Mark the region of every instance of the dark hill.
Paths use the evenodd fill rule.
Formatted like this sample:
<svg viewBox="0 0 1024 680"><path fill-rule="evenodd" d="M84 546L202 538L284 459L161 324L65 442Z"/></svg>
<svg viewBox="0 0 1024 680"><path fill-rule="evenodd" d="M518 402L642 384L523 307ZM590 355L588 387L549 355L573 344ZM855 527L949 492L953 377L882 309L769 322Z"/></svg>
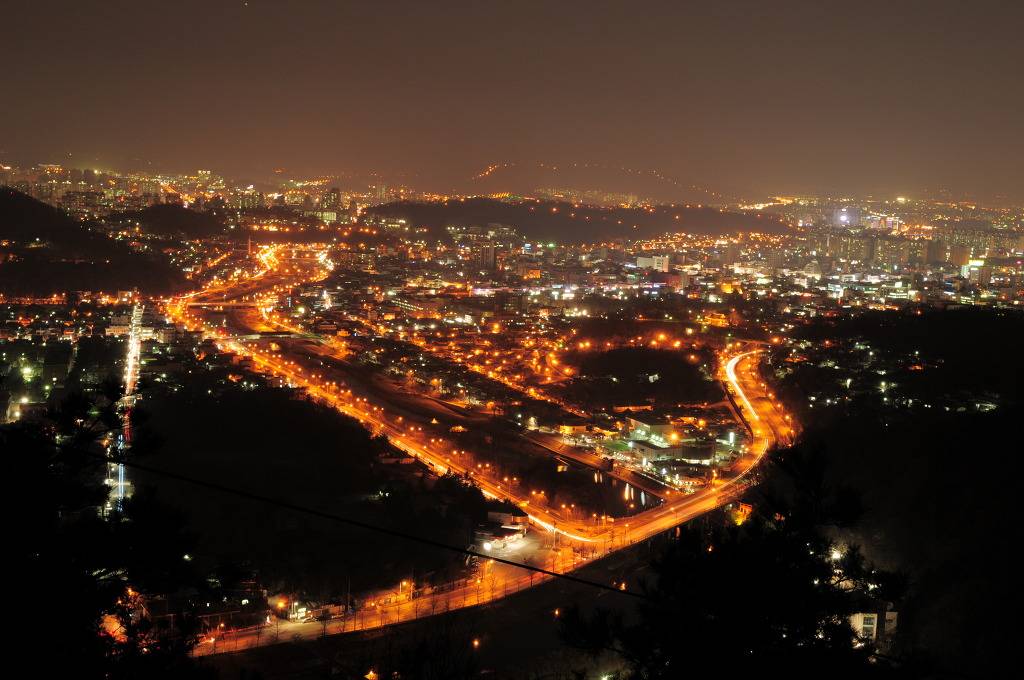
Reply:
<svg viewBox="0 0 1024 680"><path fill-rule="evenodd" d="M58 209L8 187L0 187L0 239L11 240L19 243L46 242L58 247L85 247L93 239L83 226Z"/></svg>
<svg viewBox="0 0 1024 680"><path fill-rule="evenodd" d="M466 226L499 223L515 226L526 238L567 242L581 242L617 238L641 239L677 231L711 235L739 232L785 233L788 227L776 217L724 212L712 207L659 206L648 210L637 208L576 207L569 203L532 200L509 202L484 198L425 203L413 202L398 202L370 208L365 213L370 216L403 218L416 226L426 226L436 233L450 225Z"/></svg>
<svg viewBox="0 0 1024 680"><path fill-rule="evenodd" d="M217 217L209 213L199 212L181 206L169 204L157 204L141 210L119 213L110 217L110 221L127 221L138 223L145 233L172 237L201 238L219 235L224 232L224 225Z"/></svg>
<svg viewBox="0 0 1024 680"><path fill-rule="evenodd" d="M166 293L178 289L184 281L182 273L174 268L160 255L133 252L127 245L91 231L59 210L12 189L0 188L0 239L14 242L5 248L5 257L0 258L0 293L8 295L44 295L81 290L110 292L137 288L145 293Z"/></svg>

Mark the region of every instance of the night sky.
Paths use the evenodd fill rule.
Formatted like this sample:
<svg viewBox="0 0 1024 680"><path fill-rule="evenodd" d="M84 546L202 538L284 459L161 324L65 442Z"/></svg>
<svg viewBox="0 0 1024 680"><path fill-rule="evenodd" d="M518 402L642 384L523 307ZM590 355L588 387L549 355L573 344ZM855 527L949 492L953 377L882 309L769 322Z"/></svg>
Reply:
<svg viewBox="0 0 1024 680"><path fill-rule="evenodd" d="M68 165L175 170L209 168L237 178L264 179L280 166L290 173L375 173L425 189L471 189L471 177L491 163L516 162L523 182L547 180L528 176L537 163L579 163L649 169L736 195L759 197L767 192L921 193L947 187L953 194L1024 201L1024 2L933 1L655 2L390 2L227 0L149 2L10 0L0 19L0 162L62 162ZM632 177L621 188L665 193L652 176Z"/></svg>

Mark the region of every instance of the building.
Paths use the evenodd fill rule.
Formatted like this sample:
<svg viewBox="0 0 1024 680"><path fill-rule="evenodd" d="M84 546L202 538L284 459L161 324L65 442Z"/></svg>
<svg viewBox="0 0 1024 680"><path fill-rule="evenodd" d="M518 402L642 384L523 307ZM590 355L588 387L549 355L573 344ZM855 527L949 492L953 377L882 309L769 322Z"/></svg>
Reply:
<svg viewBox="0 0 1024 680"><path fill-rule="evenodd" d="M644 269L649 269L661 272L668 272L671 260L670 256L641 256L637 257L636 264L637 268Z"/></svg>
<svg viewBox="0 0 1024 680"><path fill-rule="evenodd" d="M679 446L666 443L663 440L657 439L651 440L633 440L628 443L632 450L634 457L644 464L665 460L676 460L682 452Z"/></svg>
<svg viewBox="0 0 1024 680"><path fill-rule="evenodd" d="M840 228L848 228L860 225L861 221L861 212L859 208L845 206L837 208L833 211L831 220L832 226Z"/></svg>
<svg viewBox="0 0 1024 680"><path fill-rule="evenodd" d="M656 422L652 420L643 420L633 417L626 417L626 428L631 439L643 441L648 441L652 439L667 442L671 439L671 434L675 428L670 422Z"/></svg>

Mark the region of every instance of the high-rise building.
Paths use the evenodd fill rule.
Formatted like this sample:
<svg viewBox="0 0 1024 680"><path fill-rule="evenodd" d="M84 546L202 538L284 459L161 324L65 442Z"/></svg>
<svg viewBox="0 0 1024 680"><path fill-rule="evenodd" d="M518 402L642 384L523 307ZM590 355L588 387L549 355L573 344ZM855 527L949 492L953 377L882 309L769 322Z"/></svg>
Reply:
<svg viewBox="0 0 1024 680"><path fill-rule="evenodd" d="M320 210L331 210L336 211L340 209L341 205L341 194L339 188L335 187L332 187L320 197Z"/></svg>
<svg viewBox="0 0 1024 680"><path fill-rule="evenodd" d="M829 234L818 249L831 257L836 257L848 261L869 262L875 257L875 241L873 237L848 234Z"/></svg>
<svg viewBox="0 0 1024 680"><path fill-rule="evenodd" d="M477 260L481 268L488 271L494 271L497 267L497 248L492 244L485 244L480 249L477 255Z"/></svg>
<svg viewBox="0 0 1024 680"><path fill-rule="evenodd" d="M928 242L925 261L929 264L937 264L947 261L947 250L946 243L940 239L933 239Z"/></svg>
<svg viewBox="0 0 1024 680"><path fill-rule="evenodd" d="M967 265L970 260L972 252L972 248L970 246L961 244L954 244L949 247L948 261L953 265L960 267Z"/></svg>

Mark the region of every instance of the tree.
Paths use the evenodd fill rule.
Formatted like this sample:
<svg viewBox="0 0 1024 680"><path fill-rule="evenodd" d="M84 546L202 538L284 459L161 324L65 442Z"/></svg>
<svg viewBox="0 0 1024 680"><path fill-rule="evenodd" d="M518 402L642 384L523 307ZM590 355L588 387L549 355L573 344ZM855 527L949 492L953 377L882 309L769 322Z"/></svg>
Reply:
<svg viewBox="0 0 1024 680"><path fill-rule="evenodd" d="M876 610L900 595L902 584L898 577L869 567L856 547L838 545L828 535L827 526L851 521L847 493L818 483L816 455L794 456L773 475L806 480L799 494L761 500L755 513L740 525L727 522L722 514L683 530L652 565L653 578L642 587L645 598L633 613L601 610L586 616L577 608L567 613L562 629L567 643L598 655L612 651L624 662L623 678L678 678L686 673L706 671L729 675L777 670L799 678L813 673L849 677L891 670L878 664L870 641L858 640L848 621L852 613Z"/></svg>
<svg viewBox="0 0 1024 680"><path fill-rule="evenodd" d="M13 562L20 581L13 590L14 607L27 633L18 642L43 676L88 678L189 677L195 672L187 653L195 638L188 627L164 632L140 615L141 593L153 588L165 593L191 581L181 556L188 550L178 519L143 495L104 516L102 509L110 492L104 481L106 467L105 452L121 425L111 393L89 397L75 393L40 422L14 424L0 428L0 446L11 469L18 517Z"/></svg>

